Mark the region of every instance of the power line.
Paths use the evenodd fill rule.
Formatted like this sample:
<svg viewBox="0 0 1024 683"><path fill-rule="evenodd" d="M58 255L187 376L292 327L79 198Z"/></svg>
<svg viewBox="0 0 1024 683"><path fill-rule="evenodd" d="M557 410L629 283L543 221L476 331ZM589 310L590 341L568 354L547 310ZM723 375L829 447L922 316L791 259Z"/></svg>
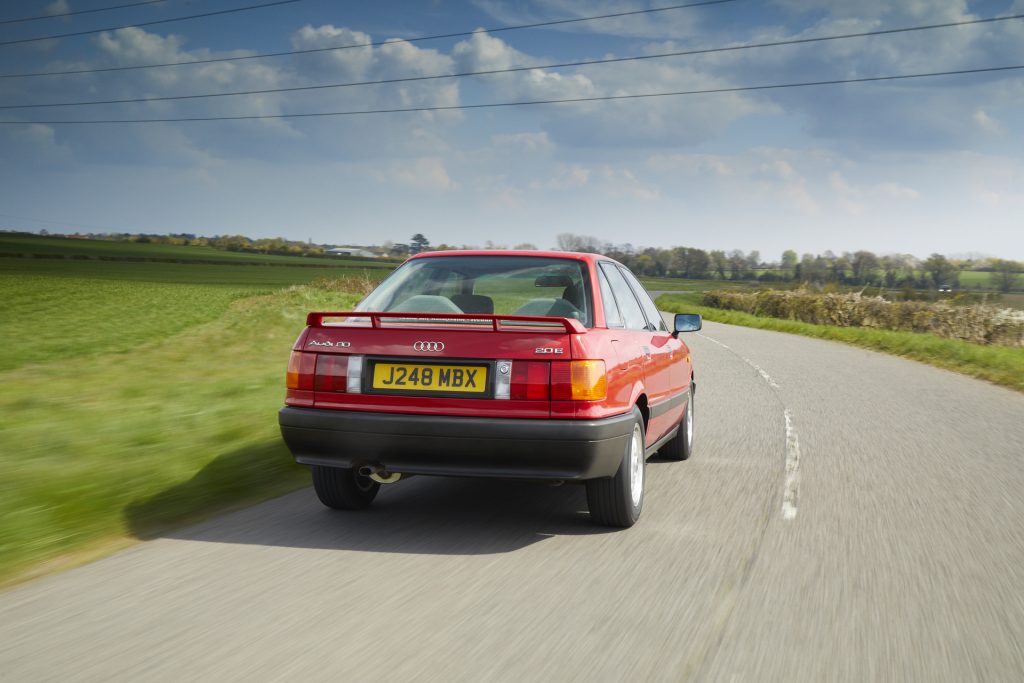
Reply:
<svg viewBox="0 0 1024 683"><path fill-rule="evenodd" d="M158 123L227 121L285 119L387 114L394 113L435 112L508 107L642 99L649 98L757 91L805 87L901 80L1007 71L1024 69L1024 65L1003 66L936 72L789 83L682 91L556 99L440 106L432 106L385 109L283 114L136 119L58 120L26 121L0 121L0 124L32 125Z"/></svg>
<svg viewBox="0 0 1024 683"><path fill-rule="evenodd" d="M447 79L511 73L541 69L550 69L627 62L772 47L919 31L1011 20L1024 18L1024 14L1009 16L864 32L724 47L700 49L636 56L620 57L551 64L515 67L448 74L428 75L365 81L240 91L120 99L27 104L0 105L0 110L137 103L199 99L305 91Z"/></svg>
<svg viewBox="0 0 1024 683"><path fill-rule="evenodd" d="M300 2L302 0L275 0L275 1L257 5L253 5L179 17L104 28L29 38L0 42L0 46L5 46L35 42L47 40L88 35L126 28L135 28L208 17L222 15L263 8Z"/></svg>
<svg viewBox="0 0 1024 683"><path fill-rule="evenodd" d="M13 19L0 20L0 25L26 22L49 19L101 12L134 7L161 3L167 0L145 0L142 1L99 8L81 10Z"/></svg>
<svg viewBox="0 0 1024 683"><path fill-rule="evenodd" d="M375 47L398 41L395 38L382 41L297 50L177 62L61 71L40 72L16 74L0 74L0 78L23 78L83 74L205 64L213 63L288 56L358 48ZM551 26L667 11L688 8L730 3L737 0L707 0L700 2L577 18L557 20L520 25L483 29L479 31L490 33L547 27ZM479 30L473 30L414 38L400 39L404 42L414 43L440 39L470 36Z"/></svg>

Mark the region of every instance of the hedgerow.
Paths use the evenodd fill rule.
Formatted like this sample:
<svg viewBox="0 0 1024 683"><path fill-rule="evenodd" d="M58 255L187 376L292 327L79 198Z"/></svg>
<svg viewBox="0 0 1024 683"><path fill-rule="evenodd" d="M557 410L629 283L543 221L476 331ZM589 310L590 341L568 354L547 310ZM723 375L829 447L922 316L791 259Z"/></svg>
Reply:
<svg viewBox="0 0 1024 683"><path fill-rule="evenodd" d="M946 303L911 301L892 302L878 296L865 296L860 293L817 293L805 289L791 290L766 289L755 292L717 290L705 292L702 302L705 306L782 319L843 327L860 327L924 333L981 344L1008 346L1024 346L1024 312L987 305L952 306Z"/></svg>

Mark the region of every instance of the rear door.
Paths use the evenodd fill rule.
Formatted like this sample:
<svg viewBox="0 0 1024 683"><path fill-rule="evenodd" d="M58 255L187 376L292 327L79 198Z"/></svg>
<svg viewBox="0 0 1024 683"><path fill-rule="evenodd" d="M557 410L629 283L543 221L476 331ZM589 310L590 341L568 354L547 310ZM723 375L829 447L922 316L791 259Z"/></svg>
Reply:
<svg viewBox="0 0 1024 683"><path fill-rule="evenodd" d="M623 326L620 340L616 344L618 358L626 367L627 372L635 368L643 378L649 406L661 402L668 388L667 378L661 376L655 355L656 348L652 341L652 334L649 323L638 298L617 265L611 262L600 262L600 267L613 293ZM660 421L656 421L653 417L648 421L647 444L653 443L663 432Z"/></svg>
<svg viewBox="0 0 1024 683"><path fill-rule="evenodd" d="M649 399L651 431L657 439L680 421L684 408L681 395L682 387L680 368L682 360L682 342L672 336L655 304L643 286L627 268L619 266L620 271L632 289L643 310L647 323L646 330L649 334L644 345L650 350L650 376L647 384L651 387Z"/></svg>

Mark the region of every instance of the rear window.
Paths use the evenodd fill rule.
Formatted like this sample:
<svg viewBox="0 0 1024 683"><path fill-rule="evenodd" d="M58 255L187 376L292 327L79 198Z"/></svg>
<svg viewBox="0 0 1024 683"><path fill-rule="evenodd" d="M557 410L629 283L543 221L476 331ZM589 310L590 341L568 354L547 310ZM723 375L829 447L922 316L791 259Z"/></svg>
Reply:
<svg viewBox="0 0 1024 683"><path fill-rule="evenodd" d="M562 317L576 319L589 328L592 324L592 301L585 263L572 259L523 256L439 256L411 260L400 267L376 289L357 307L357 311L513 315Z"/></svg>

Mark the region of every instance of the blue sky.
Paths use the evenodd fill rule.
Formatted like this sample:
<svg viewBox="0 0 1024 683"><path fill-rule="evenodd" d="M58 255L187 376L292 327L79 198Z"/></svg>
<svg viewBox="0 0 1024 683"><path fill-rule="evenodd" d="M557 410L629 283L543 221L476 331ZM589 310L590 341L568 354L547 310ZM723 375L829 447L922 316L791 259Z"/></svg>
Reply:
<svg viewBox="0 0 1024 683"><path fill-rule="evenodd" d="M499 109L233 122L0 126L0 227L62 231L131 231L280 236L340 244L400 242L421 231L434 243L554 246L558 232L585 233L616 244L758 250L768 259L791 247L800 253L868 249L881 253L985 253L1024 260L1024 71L908 81ZM657 53L1024 14L1024 2L739 0L730 3L552 27L269 59L72 76L0 80L0 104L15 104L146 97L372 80ZM793 46L448 80L186 101L2 111L6 121L273 114L450 105L691 90L1024 64L1024 19L990 24ZM672 1L482 0L420 2L303 0L294 4L210 18L0 48L1 73L133 65L417 37L680 4ZM0 26L0 41L155 20L251 4L259 0L170 0L158 5ZM29 0L0 7L0 19L122 4L113 0Z"/></svg>

